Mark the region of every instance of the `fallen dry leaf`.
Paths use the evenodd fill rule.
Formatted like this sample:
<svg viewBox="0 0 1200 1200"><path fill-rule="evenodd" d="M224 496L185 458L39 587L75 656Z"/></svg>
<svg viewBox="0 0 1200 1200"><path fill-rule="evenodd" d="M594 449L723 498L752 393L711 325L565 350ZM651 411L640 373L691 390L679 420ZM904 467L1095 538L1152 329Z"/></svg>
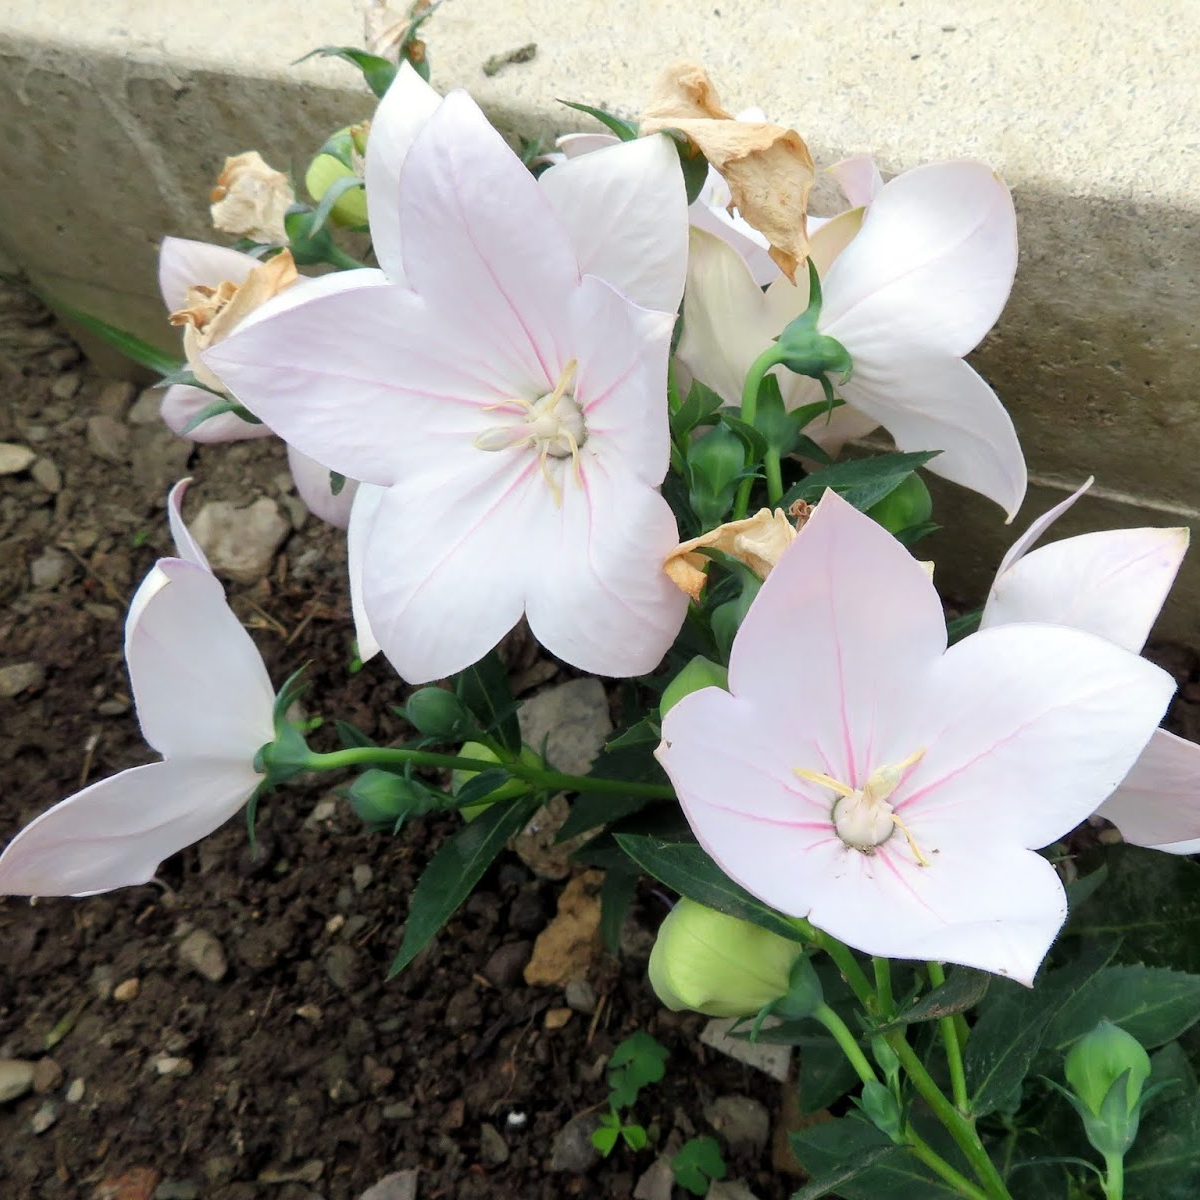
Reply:
<svg viewBox="0 0 1200 1200"><path fill-rule="evenodd" d="M803 510L792 512L798 523L794 527L783 510L762 508L753 516L724 524L705 534L681 544L664 562L664 570L675 585L697 602L703 588L710 559L698 551L705 548L714 548L730 555L746 565L761 579L765 579L806 518L808 506L804 505Z"/></svg>
<svg viewBox="0 0 1200 1200"><path fill-rule="evenodd" d="M808 254L806 219L808 197L815 177L815 165L807 147L797 132L772 123L740 121L722 107L715 89L702 66L684 59L668 65L659 77L639 125L642 135L674 129L685 135L725 179L739 214L769 240L771 257L791 281Z"/></svg>

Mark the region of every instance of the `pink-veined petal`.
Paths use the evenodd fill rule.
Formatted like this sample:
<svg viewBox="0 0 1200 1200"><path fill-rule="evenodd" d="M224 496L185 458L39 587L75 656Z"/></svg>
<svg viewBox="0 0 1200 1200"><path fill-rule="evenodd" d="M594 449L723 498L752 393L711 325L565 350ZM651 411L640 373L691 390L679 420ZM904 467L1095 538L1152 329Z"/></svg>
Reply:
<svg viewBox="0 0 1200 1200"><path fill-rule="evenodd" d="M1094 481L1094 477L1090 475L1075 492L1032 522L1026 531L1012 544L1002 560L997 571L997 578L1016 562L1035 544L1051 525L1077 501L1090 487Z"/></svg>
<svg viewBox="0 0 1200 1200"><path fill-rule="evenodd" d="M1011 289L1017 261L1016 217L1008 189L987 165L972 162L946 162L919 167L889 180L873 200L859 234L837 261L824 282L824 306L819 328L851 349L851 343L876 345L881 362L893 351L918 346L960 357L974 348L997 320Z"/></svg>
<svg viewBox="0 0 1200 1200"><path fill-rule="evenodd" d="M639 306L675 314L682 297L687 268L688 238L688 212L684 181L673 142L665 135L657 135L611 146L550 167L537 182L571 238L581 273L598 276Z"/></svg>
<svg viewBox="0 0 1200 1200"><path fill-rule="evenodd" d="M365 663L379 653L380 646L370 625L363 596L363 578L370 532L386 489L375 484L359 484L352 503L348 527L347 550L350 599L359 660Z"/></svg>
<svg viewBox="0 0 1200 1200"><path fill-rule="evenodd" d="M883 346L861 347L846 345L854 361L854 375L837 388L847 404L879 422L891 434L900 451L941 451L925 467L931 472L977 492L999 504L1010 521L1022 504L1027 484L1026 465L1012 420L990 387L968 364L955 357L897 347L890 355Z"/></svg>
<svg viewBox="0 0 1200 1200"><path fill-rule="evenodd" d="M834 178L851 208L865 207L870 205L878 195L884 185L882 176L876 163L870 155L862 154L848 157L827 168L827 173Z"/></svg>
<svg viewBox="0 0 1200 1200"><path fill-rule="evenodd" d="M357 480L345 479L340 491L335 495L333 491L330 470L293 447L288 445L288 462L298 494L310 511L320 519L340 529L345 529L349 526L351 507L359 484Z"/></svg>
<svg viewBox="0 0 1200 1200"><path fill-rule="evenodd" d="M243 806L261 779L248 761L213 759L181 759L132 768L91 785L48 810L21 831L0 856L0 894L46 896L91 894L150 881L162 860L213 832Z"/></svg>
<svg viewBox="0 0 1200 1200"><path fill-rule="evenodd" d="M204 410L223 398L212 392L186 384L176 384L166 388L161 402L160 413L166 425L176 434L203 444L242 440L271 436L272 430L265 424L248 422L231 411L208 418L196 427L185 433L190 423Z"/></svg>
<svg viewBox="0 0 1200 1200"><path fill-rule="evenodd" d="M1018 622L1041 622L1068 626L1090 632L1133 652L1140 652L1167 596L1188 545L1189 531L1184 527L1097 531L1057 541L1034 549L997 576L986 603L981 628Z"/></svg>
<svg viewBox="0 0 1200 1200"><path fill-rule="evenodd" d="M895 810L906 822L918 844L966 843L985 828L999 841L1009 840L1031 849L1047 846L1094 812L1128 774L1160 720L1175 689L1173 678L1156 666L1093 635L1050 625L1011 625L979 632L961 641L901 691L906 700L891 713L879 748L884 762L898 762L918 751L924 752L891 799Z"/></svg>
<svg viewBox="0 0 1200 1200"><path fill-rule="evenodd" d="M254 268L260 265L260 261L251 256L229 248L204 242L167 236L161 243L158 264L158 279L160 292L169 313L185 307L188 288L197 285L215 287L226 281L240 285Z"/></svg>
<svg viewBox="0 0 1200 1200"><path fill-rule="evenodd" d="M864 437L878 428L878 421L847 404L842 404L827 415L822 414L805 426L802 432L830 454L837 455L847 442ZM801 394L795 407L822 399L820 388L816 381L805 379L804 383L812 385L807 395Z"/></svg>
<svg viewBox="0 0 1200 1200"><path fill-rule="evenodd" d="M146 743L165 757L187 756L252 761L258 749L273 739L273 688L256 647L227 604L221 584L205 569L180 559L160 559L134 597L126 627L125 651L138 717Z"/></svg>
<svg viewBox="0 0 1200 1200"><path fill-rule="evenodd" d="M542 565L528 579L527 615L532 632L549 651L585 672L621 678L653 671L673 642L686 616L687 597L668 579L661 564L679 542L676 521L666 500L618 463L605 460L590 462L581 472L582 486L568 476L562 487L562 508L541 545Z"/></svg>
<svg viewBox="0 0 1200 1200"><path fill-rule="evenodd" d="M384 485L428 466L431 452L473 451L473 438L493 420L479 410L519 394L478 343L472 326L455 321L456 314L433 313L413 292L395 286L370 284L319 298L243 327L206 353L206 359L240 400L300 451L351 478ZM544 378L533 395L553 387Z"/></svg>
<svg viewBox="0 0 1200 1200"><path fill-rule="evenodd" d="M891 696L946 648L946 631L940 602L925 569L888 532L831 491L826 492L811 517L777 563L750 608L732 648L729 679L733 695L751 697L781 730L801 731L819 747L819 761L792 764L829 775L855 788L863 785L869 772L878 766L875 723L881 696Z"/></svg>
<svg viewBox="0 0 1200 1200"><path fill-rule="evenodd" d="M206 570L212 570L207 557L189 530L182 516L182 503L188 487L192 482L191 478L186 478L176 483L167 496L167 511L169 526L178 557L194 564Z"/></svg>
<svg viewBox="0 0 1200 1200"><path fill-rule="evenodd" d="M586 275L571 299L570 318L579 358L572 390L583 411L588 435L582 450L584 461L598 454L615 469L630 473L655 488L661 484L669 465L670 437L666 397L669 345L674 319L671 315L634 306L602 280Z"/></svg>
<svg viewBox="0 0 1200 1200"><path fill-rule="evenodd" d="M1127 842L1178 854L1195 853L1200 840L1200 745L1160 729L1155 732L1130 772L1096 813L1115 824Z"/></svg>
<svg viewBox="0 0 1200 1200"><path fill-rule="evenodd" d="M388 660L403 678L413 683L428 683L471 665L492 649L522 616L530 573L557 569L552 559L543 553L545 527L558 519L552 496L533 449L508 449L491 453L471 448L473 458L465 461L451 477L434 470L405 479L385 492L370 528L363 573L363 593L369 625Z"/></svg>
<svg viewBox="0 0 1200 1200"><path fill-rule="evenodd" d="M409 150L419 132L441 103L443 99L404 58L392 83L381 100L372 119L367 144L364 172L369 223L374 253L379 264L392 282L404 283L399 215L400 203L400 174Z"/></svg>
<svg viewBox="0 0 1200 1200"><path fill-rule="evenodd" d="M562 135L556 139L556 146L566 159L571 159L619 144L620 140L615 135L594 133L575 133Z"/></svg>
<svg viewBox="0 0 1200 1200"><path fill-rule="evenodd" d="M569 236L536 181L464 91L450 93L414 141L402 172L401 224L405 272L410 286L444 319L453 313L489 362L501 364L513 394L534 394L556 379L573 352L566 341L563 308L581 276Z"/></svg>

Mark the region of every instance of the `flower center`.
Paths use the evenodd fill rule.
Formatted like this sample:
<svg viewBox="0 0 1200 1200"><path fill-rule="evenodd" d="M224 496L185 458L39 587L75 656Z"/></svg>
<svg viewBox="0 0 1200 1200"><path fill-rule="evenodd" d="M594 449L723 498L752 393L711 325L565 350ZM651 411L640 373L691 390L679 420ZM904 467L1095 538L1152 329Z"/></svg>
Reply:
<svg viewBox="0 0 1200 1200"><path fill-rule="evenodd" d="M900 763L881 767L872 772L862 788L855 789L825 774L802 768L793 768L794 775L827 788L837 794L830 814L837 834L847 846L870 855L898 830L902 832L919 866L930 865L900 817L895 814L889 799L901 782L906 770L920 759L925 751L921 748Z"/></svg>
<svg viewBox="0 0 1200 1200"><path fill-rule="evenodd" d="M523 419L511 424L488 427L475 438L474 445L481 450L492 452L513 448L530 447L539 453L542 473L551 489L557 505L561 505L563 492L547 459L571 459L576 482L582 486L579 452L587 439L587 429L582 410L569 388L578 362L574 358L566 364L554 389L533 401L512 397L484 410L493 411L514 405L523 411Z"/></svg>

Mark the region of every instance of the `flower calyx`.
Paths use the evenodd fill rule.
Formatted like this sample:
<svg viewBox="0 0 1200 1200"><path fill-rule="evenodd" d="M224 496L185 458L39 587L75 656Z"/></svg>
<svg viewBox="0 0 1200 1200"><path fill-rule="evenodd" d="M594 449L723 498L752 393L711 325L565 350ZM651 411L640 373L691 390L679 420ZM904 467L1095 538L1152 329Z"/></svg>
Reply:
<svg viewBox="0 0 1200 1200"><path fill-rule="evenodd" d="M838 340L820 332L818 326L822 305L822 291L817 269L811 257L808 261L809 289L810 299L805 311L788 324L780 334L770 355L772 362L783 365L793 372L816 380L821 386L831 408L835 398L830 375L837 375L842 383L850 379L853 371L853 364L850 354Z"/></svg>

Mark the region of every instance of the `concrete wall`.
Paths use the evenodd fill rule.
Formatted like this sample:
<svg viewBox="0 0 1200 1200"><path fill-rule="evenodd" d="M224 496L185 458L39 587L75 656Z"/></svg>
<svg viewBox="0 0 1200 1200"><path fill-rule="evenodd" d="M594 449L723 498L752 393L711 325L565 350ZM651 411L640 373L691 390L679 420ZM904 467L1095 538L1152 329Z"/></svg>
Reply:
<svg viewBox="0 0 1200 1200"><path fill-rule="evenodd" d="M731 109L755 103L803 132L820 164L869 149L892 171L936 157L977 156L994 164L1014 188L1023 250L1017 286L1001 326L975 358L1013 412L1037 480L1018 526L1090 472L1106 496L1077 505L1073 523L1082 526L1200 521L1200 163L1200 4L1195 0L1113 0L1102 6L1071 0L848 0L827 6L760 0L448 0L427 26L435 86L467 86L503 129L531 134L581 126L581 117L553 104L558 96L634 113L660 63L683 54L705 60ZM207 237L206 195L223 155L254 147L275 165L301 167L330 130L369 112L373 102L349 67L329 62L288 65L317 45L361 42L361 8L351 0L206 0L100 0L84 8L66 0L11 0L0 15L0 247L51 294L144 334L165 332L152 278L156 243L163 233ZM940 516L956 530L943 578L966 593L982 585L1012 533L963 491L942 489ZM1200 551L1180 582L1164 632L1200 642ZM485 60L531 41L539 46L534 60L484 76Z"/></svg>

